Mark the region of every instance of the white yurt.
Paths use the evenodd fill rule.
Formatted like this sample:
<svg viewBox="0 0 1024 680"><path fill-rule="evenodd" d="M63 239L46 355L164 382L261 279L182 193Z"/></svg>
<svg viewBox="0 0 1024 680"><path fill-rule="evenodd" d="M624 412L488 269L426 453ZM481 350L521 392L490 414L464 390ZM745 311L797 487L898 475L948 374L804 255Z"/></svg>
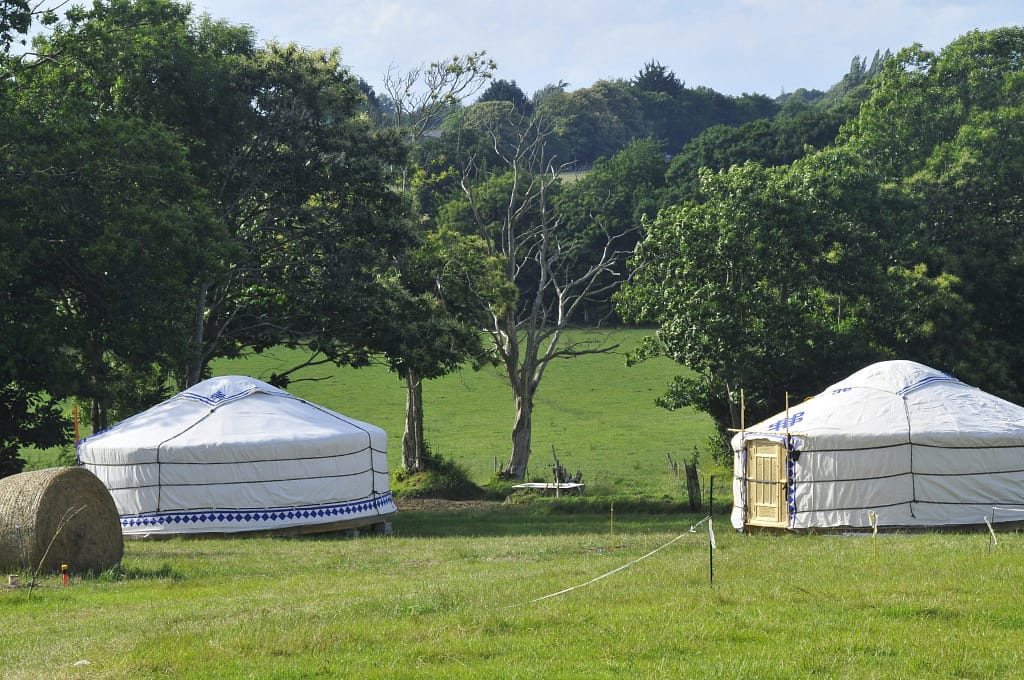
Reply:
<svg viewBox="0 0 1024 680"><path fill-rule="evenodd" d="M124 535L137 537L162 535L280 530L324 531L382 522L396 510L389 486L384 429L350 418L297 397L258 380L237 375L208 379L145 411L78 442L78 461L104 483L115 501Z"/></svg>
<svg viewBox="0 0 1024 680"><path fill-rule="evenodd" d="M931 527L982 524L986 521L1024 521L1024 432L1024 409L920 363L898 360L871 364L808 400L740 432L733 437L734 471L732 525L739 530L755 527L802 529L872 526L873 519L878 527Z"/></svg>

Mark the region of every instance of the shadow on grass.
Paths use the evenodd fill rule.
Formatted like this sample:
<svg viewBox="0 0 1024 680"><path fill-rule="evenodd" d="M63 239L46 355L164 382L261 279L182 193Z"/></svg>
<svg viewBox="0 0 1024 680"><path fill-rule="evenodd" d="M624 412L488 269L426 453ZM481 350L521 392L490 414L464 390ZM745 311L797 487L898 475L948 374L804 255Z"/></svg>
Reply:
<svg viewBox="0 0 1024 680"><path fill-rule="evenodd" d="M144 580L165 580L180 581L184 579L183 575L175 571L170 565L166 563L156 568L146 568L118 566L103 572L96 576L96 580L103 582L114 582Z"/></svg>
<svg viewBox="0 0 1024 680"><path fill-rule="evenodd" d="M690 512L688 505L658 501L639 501L635 499L620 501L589 499L561 501L552 499L520 504L478 504L459 509L430 509L400 510L392 519L393 534L400 537L483 536L487 537L563 535L613 531L684 531L703 518L705 514Z"/></svg>

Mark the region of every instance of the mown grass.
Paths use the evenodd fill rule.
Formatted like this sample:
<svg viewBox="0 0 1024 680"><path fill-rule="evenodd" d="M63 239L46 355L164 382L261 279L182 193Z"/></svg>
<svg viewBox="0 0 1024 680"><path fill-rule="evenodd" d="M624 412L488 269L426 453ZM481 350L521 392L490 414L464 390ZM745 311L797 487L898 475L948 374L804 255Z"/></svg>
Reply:
<svg viewBox="0 0 1024 680"><path fill-rule="evenodd" d="M347 539L335 534L291 539L256 537L128 542L121 568L99 576L75 574L69 587L48 576L34 589L0 589L0 678L348 678L808 678L1001 678L1018 676L1024 654L1024 535L1006 532L994 548L985 533L917 533L879 536L739 535L727 528L727 474L716 486L714 585L710 584L707 526L688 531L702 516L683 512L684 492L667 472L666 451L682 462L711 432L707 420L694 413L665 413L652 404L677 367L661 361L626 370L621 357L609 354L561 364L548 374L538 396L533 473L545 476L552 444L569 470L583 469L589 492L582 498L488 505L460 511L399 510L390 536ZM426 389L427 426L433 450L465 465L481 484L490 477L494 457L505 459L512 403L500 374L489 369L430 382ZM392 443L391 462L396 465L405 393L395 377L377 368L338 372L328 381L294 383L291 392L387 428ZM264 378L290 359L278 352L218 365L218 374L237 372ZM623 568L614 574L556 597L533 601ZM622 331L614 336L628 347L640 334ZM38 466L46 466L49 454L36 454Z"/></svg>
<svg viewBox="0 0 1024 680"><path fill-rule="evenodd" d="M627 368L624 353L635 348L644 332L636 329L617 329L606 332L578 332L574 339L585 337L609 346L619 345L614 352L555 362L546 373L535 401L533 448L529 477L547 479L551 476L552 448L569 472L581 471L590 494L651 497L678 496L679 486L668 472L667 453L681 465L692 457L695 449L704 449L712 428L709 418L692 410L668 412L653 403L681 368L668 359L658 358ZM476 372L468 368L440 379L424 383L425 432L433 453L460 463L476 483L485 484L492 476L496 465L507 464L514 411L510 387L498 369L488 367ZM400 463L400 447L404 424L405 384L381 365L358 369L319 367L304 369L287 389L298 396L386 429L389 441L389 464L394 470ZM262 379L302 362L299 351L276 349L237 360L220 361L214 364L214 375L240 374ZM25 450L23 454L32 469L54 465L59 452Z"/></svg>
<svg viewBox="0 0 1024 680"><path fill-rule="evenodd" d="M588 487L595 493L659 496L676 494L679 488L669 479L666 452L678 460L692 456L694 448L703 449L712 430L709 418L692 410L668 412L653 403L681 368L668 359L657 359L630 367L625 366L625 352L634 349L644 331L620 329L607 332L590 332L586 336L607 346L619 345L614 352L555 362L546 373L535 401L530 477L547 479L551 476L552 448L569 472L582 471ZM508 381L496 368L488 367L478 371L467 369L424 384L425 431L432 452L462 464L475 482L483 484L508 460L514 405ZM400 463L400 444L404 426L405 384L381 367L327 371L323 368L306 370L300 377L332 376L329 380L296 382L287 388L296 395L383 427L389 435L389 462L393 469ZM220 374L236 372L263 378L296 360L293 352L278 350L237 361L219 362L214 369Z"/></svg>
<svg viewBox="0 0 1024 680"><path fill-rule="evenodd" d="M315 678L533 678L537 677L768 678L846 677L861 678L1014 678L1024 660L1024 596L1019 586L1024 574L1024 536L1007 532L993 549L986 534L897 534L878 537L876 564L871 537L735 534L722 517L715 523L714 584L710 585L707 527L688 533L698 515L615 514L614 533L608 513L562 514L534 506L498 506L460 512L398 512L392 537L251 538L128 542L122 570L96 578L76 576L66 589L52 576L30 595L25 588L0 592L4 644L0 646L0 675L6 678L70 677ZM539 601L533 600L591 580L634 562L623 570L567 593ZM678 539L642 561L635 560Z"/></svg>

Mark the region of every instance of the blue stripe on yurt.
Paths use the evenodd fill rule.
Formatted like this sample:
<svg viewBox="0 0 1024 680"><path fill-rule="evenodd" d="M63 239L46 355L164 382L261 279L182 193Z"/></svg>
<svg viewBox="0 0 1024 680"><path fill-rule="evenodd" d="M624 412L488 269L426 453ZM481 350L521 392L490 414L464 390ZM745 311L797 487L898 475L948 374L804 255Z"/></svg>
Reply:
<svg viewBox="0 0 1024 680"><path fill-rule="evenodd" d="M275 522L291 526L296 524L296 520L304 520L311 523L321 523L325 520L343 519L396 510L392 494L388 492L372 498L349 502L297 507L253 509L215 509L151 513L121 516L120 522L123 528L167 526L199 526L212 523L244 526L245 524Z"/></svg>
<svg viewBox="0 0 1024 680"><path fill-rule="evenodd" d="M939 376L930 376L901 388L896 394L899 396L904 396L909 393L920 388L932 383L939 382L947 382L960 383L962 382L948 374L943 374Z"/></svg>
<svg viewBox="0 0 1024 680"><path fill-rule="evenodd" d="M221 390L219 390L209 395L205 395L193 392L186 391L174 397L194 401L210 406L217 406L246 397L256 392L260 392L282 396L292 396L287 393L282 391L274 392L269 392L264 388L256 386L252 386L240 392L228 395Z"/></svg>

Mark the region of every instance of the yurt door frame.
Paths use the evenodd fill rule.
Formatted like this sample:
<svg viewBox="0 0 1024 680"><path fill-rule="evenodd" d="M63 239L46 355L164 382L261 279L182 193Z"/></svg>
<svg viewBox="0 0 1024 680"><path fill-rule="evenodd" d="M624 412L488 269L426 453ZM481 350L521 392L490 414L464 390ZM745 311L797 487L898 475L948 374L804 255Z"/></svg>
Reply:
<svg viewBox="0 0 1024 680"><path fill-rule="evenodd" d="M787 487L787 458L784 444L776 441L752 439L745 442L746 457L746 524L765 527L788 527Z"/></svg>

